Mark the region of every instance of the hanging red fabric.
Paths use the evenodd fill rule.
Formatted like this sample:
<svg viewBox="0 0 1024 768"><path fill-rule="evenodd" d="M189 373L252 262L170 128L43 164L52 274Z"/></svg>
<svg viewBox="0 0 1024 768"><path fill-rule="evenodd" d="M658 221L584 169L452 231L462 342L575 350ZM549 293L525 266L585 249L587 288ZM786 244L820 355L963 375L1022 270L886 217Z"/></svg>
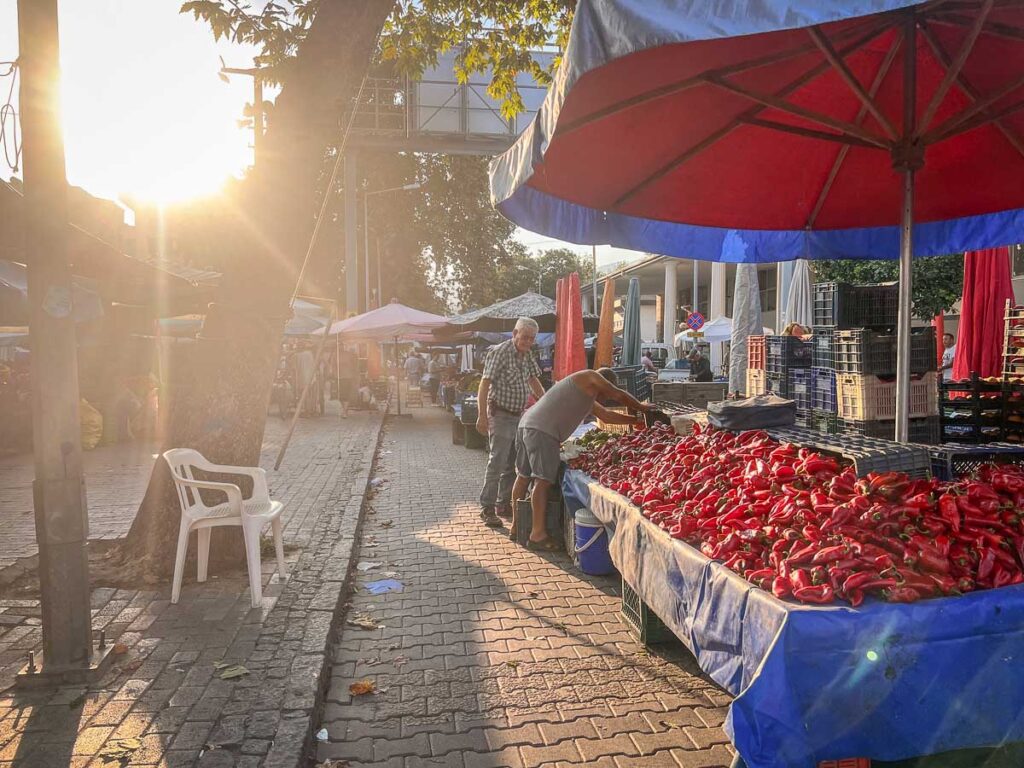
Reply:
<svg viewBox="0 0 1024 768"><path fill-rule="evenodd" d="M564 377L564 367L565 355L562 347L566 332L565 323L566 313L564 305L564 278L559 278L556 283L555 290L555 336L554 355L552 375L553 380L557 382Z"/></svg>
<svg viewBox="0 0 1024 768"><path fill-rule="evenodd" d="M964 283L961 315L952 375L953 380L968 379L974 372L980 377L1000 376L1002 370L1005 302L1014 300L1008 247L966 253L964 263Z"/></svg>
<svg viewBox="0 0 1024 768"><path fill-rule="evenodd" d="M573 271L566 279L566 283L563 287L567 313L565 327L565 364L564 375L568 376L587 367L586 355L584 345L584 335L581 290L579 274Z"/></svg>

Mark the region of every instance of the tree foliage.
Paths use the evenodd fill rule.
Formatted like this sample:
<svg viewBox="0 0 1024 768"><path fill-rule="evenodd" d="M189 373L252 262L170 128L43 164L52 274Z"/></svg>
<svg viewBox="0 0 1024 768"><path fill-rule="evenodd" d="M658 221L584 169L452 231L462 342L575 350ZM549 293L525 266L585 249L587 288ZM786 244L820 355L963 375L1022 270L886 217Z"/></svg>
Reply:
<svg viewBox="0 0 1024 768"><path fill-rule="evenodd" d="M463 83L471 74L490 73L489 94L500 102L507 118L525 109L516 85L519 74L528 72L541 86L549 83L553 72L538 64L529 53L542 48L565 48L576 0L399 0L381 32L378 60L392 64L400 74L418 76L429 67L437 64L439 55L456 50L455 73ZM256 65L267 68L266 76L269 81L281 81L306 34L322 0L273 0L260 8L243 0L186 0L180 9L207 23L216 38L257 47ZM558 66L557 55L550 66Z"/></svg>
<svg viewBox="0 0 1024 768"><path fill-rule="evenodd" d="M913 259L913 283L912 298L915 315L922 320L930 320L940 312L949 311L962 296L963 284L963 253L944 256ZM819 261L814 263L815 279L823 282L834 281L853 283L874 283L895 281L899 279L899 263L891 260L881 261L843 260L839 261Z"/></svg>

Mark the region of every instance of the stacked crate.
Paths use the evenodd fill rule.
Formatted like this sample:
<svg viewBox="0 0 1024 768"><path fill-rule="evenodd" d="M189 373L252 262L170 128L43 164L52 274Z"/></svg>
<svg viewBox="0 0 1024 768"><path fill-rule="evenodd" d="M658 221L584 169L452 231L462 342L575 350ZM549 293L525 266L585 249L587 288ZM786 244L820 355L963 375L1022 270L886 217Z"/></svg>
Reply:
<svg viewBox="0 0 1024 768"><path fill-rule="evenodd" d="M794 401L797 411L797 425L810 426L811 410L811 389L810 372L812 347L797 336L768 336L765 340L765 391Z"/></svg>
<svg viewBox="0 0 1024 768"><path fill-rule="evenodd" d="M822 283L815 286L811 387L812 395L812 425L821 432L834 433L842 431L889 439L895 438L897 334L898 296L896 284L854 286L840 283ZM937 357L934 328L914 329L911 339L910 442L935 443L939 438L936 362Z"/></svg>
<svg viewBox="0 0 1024 768"><path fill-rule="evenodd" d="M748 337L747 344L748 356L745 394L749 397L765 394L765 335L753 335Z"/></svg>
<svg viewBox="0 0 1024 768"><path fill-rule="evenodd" d="M940 382L939 389L940 434L941 442L975 445L998 441L1009 438L1016 442L1020 441L1019 433L1024 429L1024 423L1018 423L1020 406L1024 401L1014 397L1014 385L1008 381L980 379L975 373L969 380Z"/></svg>

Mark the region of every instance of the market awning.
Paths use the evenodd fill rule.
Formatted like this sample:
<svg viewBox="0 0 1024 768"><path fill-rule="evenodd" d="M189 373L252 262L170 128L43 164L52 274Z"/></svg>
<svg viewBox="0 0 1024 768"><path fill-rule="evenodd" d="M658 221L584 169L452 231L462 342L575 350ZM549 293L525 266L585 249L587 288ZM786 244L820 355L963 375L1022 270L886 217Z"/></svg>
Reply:
<svg viewBox="0 0 1024 768"><path fill-rule="evenodd" d="M28 282L27 269L24 264L0 259L0 325L9 326L24 326L29 322ZM72 279L72 289L70 299L70 310L76 322L85 322L101 317L104 313L103 304L95 282L75 275Z"/></svg>
<svg viewBox="0 0 1024 768"><path fill-rule="evenodd" d="M447 318L444 327L434 332L439 336L447 336L453 333L465 331L487 331L491 332L512 331L519 317L528 317L537 321L541 332L554 332L556 310L555 301L545 296L532 292L528 292L516 297L501 301L492 305ZM584 327L586 331L597 332L598 318L592 315L584 315Z"/></svg>

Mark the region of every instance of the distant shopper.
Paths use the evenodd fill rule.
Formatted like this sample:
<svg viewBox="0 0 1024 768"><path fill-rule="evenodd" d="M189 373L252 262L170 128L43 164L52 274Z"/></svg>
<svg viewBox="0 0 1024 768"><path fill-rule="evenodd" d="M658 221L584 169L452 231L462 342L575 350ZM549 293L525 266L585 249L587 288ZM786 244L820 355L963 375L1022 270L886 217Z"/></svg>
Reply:
<svg viewBox="0 0 1024 768"><path fill-rule="evenodd" d="M656 372L656 368L651 357L650 357L649 353L645 351L642 355L640 361L641 366L648 372Z"/></svg>
<svg viewBox="0 0 1024 768"><path fill-rule="evenodd" d="M791 322L785 326L781 334L783 336L787 336L804 337L809 335L808 329L795 322Z"/></svg>
<svg viewBox="0 0 1024 768"><path fill-rule="evenodd" d="M944 333L942 339L944 350L942 356L941 368L943 381L950 381L953 375L952 371L956 350L955 337L950 333Z"/></svg>
<svg viewBox="0 0 1024 768"><path fill-rule="evenodd" d="M690 380L697 382L711 382L713 379L711 368L709 361L703 356L699 350L695 349L689 354L690 370Z"/></svg>
<svg viewBox="0 0 1024 768"><path fill-rule="evenodd" d="M404 368L407 375L408 385L411 387L419 387L421 380L423 369L423 361L418 355L411 352L405 361Z"/></svg>
<svg viewBox="0 0 1024 768"><path fill-rule="evenodd" d="M611 424L640 424L639 417L608 410L596 402L598 398L617 402L637 412L648 411L652 406L638 401L626 391L618 388L616 373L609 368L602 368L597 371L585 370L577 372L561 380L538 400L526 413L521 421L516 440L516 479L512 495L513 500L525 499L528 485L533 484L530 496L532 517L528 548L533 550L552 551L560 549L560 545L548 535L546 528L546 511L549 486L556 482L560 459L560 447L590 413Z"/></svg>
<svg viewBox="0 0 1024 768"><path fill-rule="evenodd" d="M517 322L510 339L494 347L487 355L478 394L478 416L476 427L479 433L488 436L489 452L483 488L480 497L482 522L489 527L502 528L500 517L511 518L512 487L515 477L515 442L521 416L531 393L538 399L545 393L540 381L541 370L531 351L539 329L537 321L522 316Z"/></svg>

